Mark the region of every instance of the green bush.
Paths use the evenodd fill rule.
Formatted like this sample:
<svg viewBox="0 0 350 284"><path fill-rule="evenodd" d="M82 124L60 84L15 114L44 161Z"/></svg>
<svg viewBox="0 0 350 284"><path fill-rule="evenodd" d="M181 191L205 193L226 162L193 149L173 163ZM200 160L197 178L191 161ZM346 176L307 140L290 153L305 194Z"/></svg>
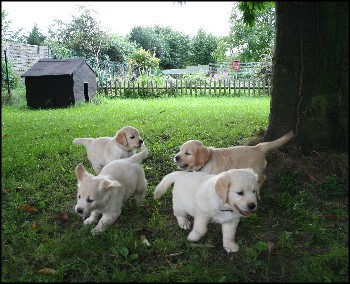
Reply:
<svg viewBox="0 0 350 284"><path fill-rule="evenodd" d="M144 74L144 72L146 72L151 69L158 69L159 67L159 58L156 57L154 52L152 56L149 51L145 50L141 47L139 50L130 55L129 59L128 60L129 69L132 73L136 67L140 73L136 75Z"/></svg>
<svg viewBox="0 0 350 284"><path fill-rule="evenodd" d="M26 94L25 88L20 85L20 87L12 90L11 89L10 96L8 96L8 93L6 89L2 89L1 98L1 105L11 105L16 107L19 109L23 109L27 107Z"/></svg>
<svg viewBox="0 0 350 284"><path fill-rule="evenodd" d="M8 76L9 83L10 89L14 89L18 87L20 82L20 79L18 75L16 74L15 73L10 62L7 62ZM5 60L1 60L1 88L2 90L7 89L8 85L7 84L7 78L6 65Z"/></svg>

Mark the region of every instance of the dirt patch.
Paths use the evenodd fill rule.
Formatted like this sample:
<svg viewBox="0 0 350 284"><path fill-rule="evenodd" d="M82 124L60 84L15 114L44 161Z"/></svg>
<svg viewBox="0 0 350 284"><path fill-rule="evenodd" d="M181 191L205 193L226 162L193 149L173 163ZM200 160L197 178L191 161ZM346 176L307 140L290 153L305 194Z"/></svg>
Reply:
<svg viewBox="0 0 350 284"><path fill-rule="evenodd" d="M331 177L348 187L348 182L349 170L348 166L349 162L349 158L348 154L344 153L320 152L313 152L306 156L297 151L294 146L290 146L283 149L273 150L266 155L267 165L265 172L267 179L264 185L271 189L279 188L280 178L281 173L299 173L300 182L311 187L314 185L322 185L327 179Z"/></svg>

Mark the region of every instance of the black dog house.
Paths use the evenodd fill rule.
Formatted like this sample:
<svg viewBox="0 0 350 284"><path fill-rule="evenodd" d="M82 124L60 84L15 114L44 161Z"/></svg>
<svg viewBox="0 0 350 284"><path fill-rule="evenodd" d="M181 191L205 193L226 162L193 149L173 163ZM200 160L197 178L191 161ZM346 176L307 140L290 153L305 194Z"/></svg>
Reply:
<svg viewBox="0 0 350 284"><path fill-rule="evenodd" d="M76 103L89 101L93 97L97 90L96 74L86 62L84 59L64 59L60 60L52 59L44 59L38 61L21 76L25 78L27 106L34 108L67 107Z"/></svg>

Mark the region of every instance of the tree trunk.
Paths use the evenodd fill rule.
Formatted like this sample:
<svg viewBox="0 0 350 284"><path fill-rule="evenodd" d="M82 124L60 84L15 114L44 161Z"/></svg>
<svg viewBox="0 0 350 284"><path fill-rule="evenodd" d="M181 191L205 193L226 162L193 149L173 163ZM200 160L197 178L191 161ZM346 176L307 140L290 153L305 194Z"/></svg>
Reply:
<svg viewBox="0 0 350 284"><path fill-rule="evenodd" d="M349 6L348 2L282 2L276 1L276 33L272 77L272 87L269 125L264 140L272 140L281 136L292 129L296 135L293 143L305 153L315 150L333 150L348 152L348 115L349 111L348 102L349 91L348 86L348 50Z"/></svg>

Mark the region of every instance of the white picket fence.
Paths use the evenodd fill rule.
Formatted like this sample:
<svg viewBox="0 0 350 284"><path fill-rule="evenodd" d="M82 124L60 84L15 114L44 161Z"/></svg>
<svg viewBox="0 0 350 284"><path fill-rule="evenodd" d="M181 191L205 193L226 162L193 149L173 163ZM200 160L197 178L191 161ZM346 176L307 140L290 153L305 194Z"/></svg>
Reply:
<svg viewBox="0 0 350 284"><path fill-rule="evenodd" d="M168 95L231 95L236 96L240 95L253 96L270 95L271 89L271 85L270 80L248 79L234 79L216 80L212 79L202 80L196 80L178 79L166 80L161 83L157 83L157 81L140 81L120 80L116 79L97 83L99 92L104 92L105 96L116 97L129 97L146 96L146 94L155 96Z"/></svg>

